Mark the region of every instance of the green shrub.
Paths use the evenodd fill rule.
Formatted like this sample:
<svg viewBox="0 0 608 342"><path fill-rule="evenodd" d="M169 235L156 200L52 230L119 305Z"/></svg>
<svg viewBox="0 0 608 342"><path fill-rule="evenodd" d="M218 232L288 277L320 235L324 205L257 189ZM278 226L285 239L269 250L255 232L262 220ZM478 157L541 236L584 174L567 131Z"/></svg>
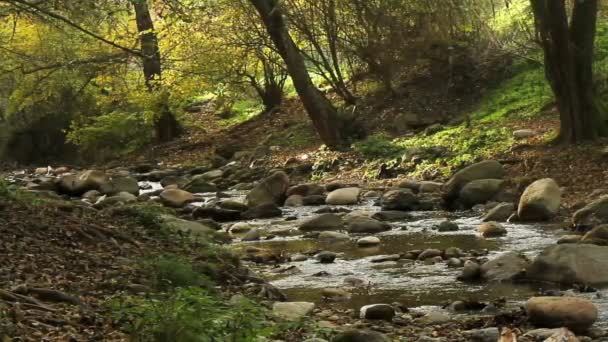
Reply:
<svg viewBox="0 0 608 342"><path fill-rule="evenodd" d="M171 255L164 255L144 262L144 268L151 274L154 287L159 290L165 290L177 287L185 288L185 287L205 285L210 288L210 280L202 274L194 270L193 266L190 261L183 257Z"/></svg>
<svg viewBox="0 0 608 342"><path fill-rule="evenodd" d="M259 337L269 336L272 332L264 323L264 313L258 306L245 298L235 303L229 304L199 288L190 287L177 290L169 295L153 298L130 297L112 300L109 307L121 321L125 322L124 327L134 341L181 342L248 342L258 341Z"/></svg>
<svg viewBox="0 0 608 342"><path fill-rule="evenodd" d="M403 148L395 144L391 137L384 133L377 133L370 136L364 141L353 144L353 148L367 158L387 158L394 157L404 152Z"/></svg>

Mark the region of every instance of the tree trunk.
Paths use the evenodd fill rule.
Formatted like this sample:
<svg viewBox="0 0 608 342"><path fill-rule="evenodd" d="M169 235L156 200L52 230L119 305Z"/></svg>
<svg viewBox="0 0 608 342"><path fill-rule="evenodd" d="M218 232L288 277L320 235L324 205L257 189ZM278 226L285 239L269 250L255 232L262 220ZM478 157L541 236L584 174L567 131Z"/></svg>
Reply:
<svg viewBox="0 0 608 342"><path fill-rule="evenodd" d="M161 58L157 35L154 30L153 22L150 13L147 0L132 0L135 11L137 28L140 35L141 50L143 55L142 61L144 74L146 85L150 92L161 92L159 80L160 82L162 74ZM155 126L156 136L159 141L164 142L171 141L179 135L180 131L180 126L172 112L170 110L167 101L163 99L160 110L160 116L155 122Z"/></svg>
<svg viewBox="0 0 608 342"><path fill-rule="evenodd" d="M593 54L596 29L598 6L597 0L575 0L570 25L568 23L567 7L564 0L531 0L534 13L537 31L544 51L545 71L547 79L555 96L560 117L560 133L558 139L563 142L574 143L586 140L593 140L606 134L606 125L602 118L600 109L596 102L593 86Z"/></svg>
<svg viewBox="0 0 608 342"><path fill-rule="evenodd" d="M289 34L278 0L249 0L256 9L261 17L268 32L279 53L286 64L288 72L292 79L297 92L322 141L330 148L339 148L343 143L343 137L341 136L342 124L338 117L336 110L328 99L316 88L311 80L303 58L293 40Z"/></svg>

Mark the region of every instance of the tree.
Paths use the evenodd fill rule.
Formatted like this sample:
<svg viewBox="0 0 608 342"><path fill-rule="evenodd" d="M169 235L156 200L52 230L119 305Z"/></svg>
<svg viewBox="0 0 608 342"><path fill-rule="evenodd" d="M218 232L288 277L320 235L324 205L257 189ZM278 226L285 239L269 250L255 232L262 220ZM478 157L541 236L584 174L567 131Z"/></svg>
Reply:
<svg viewBox="0 0 608 342"><path fill-rule="evenodd" d="M573 2L570 24L568 22L567 6L564 0L531 0L538 37L544 51L545 73L556 99L561 125L558 140L562 142L573 143L585 140L593 140L608 133L607 128L601 117L601 111L598 105L593 86L593 58L598 10L598 0L581 0Z"/></svg>
<svg viewBox="0 0 608 342"><path fill-rule="evenodd" d="M132 0L135 12L137 27L140 37L143 71L147 88L151 92L158 92L162 97L162 89L160 89L160 82L162 74L162 69L161 58L158 40L148 6L147 0ZM170 110L165 100L161 100L160 117L155 122L156 137L159 141L164 142L170 141L179 135L180 127L175 117Z"/></svg>
<svg viewBox="0 0 608 342"><path fill-rule="evenodd" d="M286 64L288 72L292 79L297 92L322 141L330 148L339 148L343 143L343 137L341 136L342 124L338 117L336 109L331 103L314 85L309 75L303 58L298 48L290 35L278 0L249 0L258 12L278 52Z"/></svg>

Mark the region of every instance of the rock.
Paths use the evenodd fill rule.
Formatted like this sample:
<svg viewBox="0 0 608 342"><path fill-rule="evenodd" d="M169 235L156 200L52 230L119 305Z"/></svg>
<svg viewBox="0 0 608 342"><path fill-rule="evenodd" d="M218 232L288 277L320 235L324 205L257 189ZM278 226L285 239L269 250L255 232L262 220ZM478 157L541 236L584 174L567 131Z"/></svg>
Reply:
<svg viewBox="0 0 608 342"><path fill-rule="evenodd" d="M130 193L124 192L119 193L113 196L109 196L105 195L101 197L96 201L95 206L101 208L119 204L123 204L137 202L137 196Z"/></svg>
<svg viewBox="0 0 608 342"><path fill-rule="evenodd" d="M246 202L249 207L255 207L262 204L273 203L277 205L282 205L284 202L285 194L289 185L289 177L283 172L277 172L263 180L252 190L246 195Z"/></svg>
<svg viewBox="0 0 608 342"><path fill-rule="evenodd" d="M219 169L215 169L217 170L212 170L204 173L199 176L202 178L202 179L210 181L215 179L220 178L224 175L224 171L223 171Z"/></svg>
<svg viewBox="0 0 608 342"><path fill-rule="evenodd" d="M258 241L261 239L261 235L258 229L252 229L240 240L243 241Z"/></svg>
<svg viewBox="0 0 608 342"><path fill-rule="evenodd" d="M382 210L400 210L405 211L414 209L419 202L418 198L414 194L411 190L403 189L401 190L391 190L383 194L381 198L381 204Z"/></svg>
<svg viewBox="0 0 608 342"><path fill-rule="evenodd" d="M380 263L387 262L396 261L401 259L401 255L397 254L393 254L391 255L381 255L372 257L370 260L371 263Z"/></svg>
<svg viewBox="0 0 608 342"><path fill-rule="evenodd" d="M300 224L299 230L304 231L313 231L334 230L338 230L343 228L343 222L341 217L337 215L329 213L331 214L323 214L319 215L307 220Z"/></svg>
<svg viewBox="0 0 608 342"><path fill-rule="evenodd" d="M344 278L343 283L348 286L358 287L362 287L370 285L370 281L366 279L353 276L348 276Z"/></svg>
<svg viewBox="0 0 608 342"><path fill-rule="evenodd" d="M287 197L294 195L299 195L303 197L314 195L323 195L325 192L325 188L317 184L311 183L307 184L302 184L290 187L287 191L286 194Z"/></svg>
<svg viewBox="0 0 608 342"><path fill-rule="evenodd" d="M349 223L347 229L349 233L356 233L354 234L367 233L372 234L386 231L391 230L391 226L386 223L371 219L359 218L361 219L356 219Z"/></svg>
<svg viewBox="0 0 608 342"><path fill-rule="evenodd" d="M282 216L282 212L280 208L279 208L273 203L266 203L254 207L250 207L250 209L244 212L241 216L245 219L257 219L278 217Z"/></svg>
<svg viewBox="0 0 608 342"><path fill-rule="evenodd" d="M556 329L557 331L546 339L544 342L579 342L582 340L579 340L576 336L576 335L566 328L562 328L560 329Z"/></svg>
<svg viewBox="0 0 608 342"><path fill-rule="evenodd" d="M60 178L58 182L58 187L61 193L78 196L90 190L99 190L109 182L109 179L106 174L100 171L92 170L81 172L75 175L65 175Z"/></svg>
<svg viewBox="0 0 608 342"><path fill-rule="evenodd" d="M554 217L559 210L562 192L558 185L553 179L545 178L536 181L527 187L520 199L518 210L518 218L523 221L541 221L548 220Z"/></svg>
<svg viewBox="0 0 608 342"><path fill-rule="evenodd" d="M503 226L496 222L486 222L479 226L478 230L482 235L485 238L498 237L503 236L507 234L507 231Z"/></svg>
<svg viewBox="0 0 608 342"><path fill-rule="evenodd" d="M431 325L436 324L441 324L446 323L450 321L450 319L449 315L445 312L439 311L432 311L424 315L418 320L422 323Z"/></svg>
<svg viewBox="0 0 608 342"><path fill-rule="evenodd" d="M332 342L392 342L389 338L382 334L374 331L364 330L347 330L335 336L332 340Z"/></svg>
<svg viewBox="0 0 608 342"><path fill-rule="evenodd" d="M421 253L419 254L417 259L420 260L424 260L432 258L439 256L442 256L443 252L441 250L435 249L426 249Z"/></svg>
<svg viewBox="0 0 608 342"><path fill-rule="evenodd" d="M470 182L463 186L459 194L459 200L469 208L477 204L483 204L493 199L503 188L505 181L501 179L478 179Z"/></svg>
<svg viewBox="0 0 608 342"><path fill-rule="evenodd" d="M374 304L370 305L363 306L360 310L360 319L379 320L392 321L393 317L395 316L395 312L394 308L390 305L386 304Z"/></svg>
<svg viewBox="0 0 608 342"><path fill-rule="evenodd" d="M528 338L529 338L535 341L545 341L545 340L550 338L555 334L560 332L563 330L560 328L555 328L551 329L545 328L539 328L541 329L536 329L528 331L522 336ZM572 341L564 340L566 341L561 341L564 342L574 342Z"/></svg>
<svg viewBox="0 0 608 342"><path fill-rule="evenodd" d="M330 205L353 205L358 203L361 190L361 188L351 187L349 188L343 188L332 191L329 193L326 199L326 203Z"/></svg>
<svg viewBox="0 0 608 342"><path fill-rule="evenodd" d="M326 288L321 291L322 298L334 301L338 301L347 300L352 296L346 291L341 289L333 288Z"/></svg>
<svg viewBox="0 0 608 342"><path fill-rule="evenodd" d="M398 221L405 220L413 218L412 217L409 213L402 211L382 211L374 213L371 217L372 218L381 221Z"/></svg>
<svg viewBox="0 0 608 342"><path fill-rule="evenodd" d="M603 224L608 224L608 196L603 196L598 199L592 202L581 209L575 212L572 219L573 224L578 227L592 227Z"/></svg>
<svg viewBox="0 0 608 342"><path fill-rule="evenodd" d="M527 267L529 266L530 262L524 255L513 252L502 255L481 265L481 278L490 282L509 282L521 279L525 276Z"/></svg>
<svg viewBox="0 0 608 342"><path fill-rule="evenodd" d="M178 188L183 186L188 183L188 179L182 176L174 175L168 175L170 176L163 177L160 182L161 186L164 188L168 187L172 185L176 185Z"/></svg>
<svg viewBox="0 0 608 342"><path fill-rule="evenodd" d="M438 232L451 232L458 231L459 229L458 223L457 225L456 223L449 221L444 221L440 223L437 228Z"/></svg>
<svg viewBox="0 0 608 342"><path fill-rule="evenodd" d="M97 190L92 190L88 191L82 195L82 198L87 200L93 203L97 202L97 200L103 195Z"/></svg>
<svg viewBox="0 0 608 342"><path fill-rule="evenodd" d="M357 245L360 247L367 247L379 245L381 242L379 238L372 236L368 236L370 237L365 237L358 240L357 241Z"/></svg>
<svg viewBox="0 0 608 342"><path fill-rule="evenodd" d="M586 299L575 297L533 297L526 302L526 311L531 322L538 327L551 328L566 327L577 332L584 332L594 324L598 317L598 311L595 305L590 301Z"/></svg>
<svg viewBox="0 0 608 342"><path fill-rule="evenodd" d="M196 176L189 182L183 185L183 190L193 193L204 193L215 192L218 190L216 185L203 178L200 176Z"/></svg>
<svg viewBox="0 0 608 342"><path fill-rule="evenodd" d="M462 260L458 258L450 258L447 263L447 266L450 268L458 268L463 267L464 264Z"/></svg>
<svg viewBox="0 0 608 342"><path fill-rule="evenodd" d="M563 236L562 236L558 239L557 244L575 244L580 242L582 238L582 236L580 235L565 235Z"/></svg>
<svg viewBox="0 0 608 342"><path fill-rule="evenodd" d="M590 231L585 234L580 241L584 243L587 243L606 246L608 243L608 225L601 225L594 228Z"/></svg>
<svg viewBox="0 0 608 342"><path fill-rule="evenodd" d="M428 181L423 181L419 183L419 187L418 192L422 194L427 193L440 193L443 185L443 183L434 182Z"/></svg>
<svg viewBox="0 0 608 342"><path fill-rule="evenodd" d="M579 284L594 286L608 285L608 247L583 244L561 244L548 247L539 254L528 268L527 272L527 276L530 280L568 285Z"/></svg>
<svg viewBox="0 0 608 342"><path fill-rule="evenodd" d="M442 190L444 192L446 200L451 201L457 198L462 188L469 182L480 179L500 179L504 178L505 172L503 166L497 161L493 160L489 160L471 165L455 173L449 181L443 185Z"/></svg>
<svg viewBox="0 0 608 342"><path fill-rule="evenodd" d="M301 195L290 195L286 200L284 204L285 207L300 207L304 205L303 198Z"/></svg>
<svg viewBox="0 0 608 342"><path fill-rule="evenodd" d="M461 273L457 278L458 280L463 281L474 281L479 279L481 275L481 270L480 266L476 262L469 260L467 260L464 264L464 265L463 269Z"/></svg>
<svg viewBox="0 0 608 342"><path fill-rule="evenodd" d="M194 195L186 191L177 189L168 189L170 190L165 190L160 193L160 198L163 204L172 207L179 208L184 206L194 200Z"/></svg>
<svg viewBox="0 0 608 342"><path fill-rule="evenodd" d="M326 204L326 196L324 195L312 195L304 197L303 196L302 201L303 205L307 206L311 206L322 205Z"/></svg>
<svg viewBox="0 0 608 342"><path fill-rule="evenodd" d="M199 207L192 212L192 216L197 219L202 218L210 218L218 222L227 222L240 220L242 218L242 214L240 211L211 207Z"/></svg>
<svg viewBox="0 0 608 342"><path fill-rule="evenodd" d="M528 129L520 129L522 130L517 130L513 132L513 137L516 139L525 139L533 137L537 135L537 134L534 130Z"/></svg>
<svg viewBox="0 0 608 342"><path fill-rule="evenodd" d="M180 219L170 215L162 215L161 220L166 226L175 231L183 232L188 233L199 236L206 236L213 235L216 231L212 228L197 222Z"/></svg>
<svg viewBox="0 0 608 342"><path fill-rule="evenodd" d="M487 222L491 221L500 222L506 222L516 210L514 203L500 203L490 210L482 219L482 221Z"/></svg>
<svg viewBox="0 0 608 342"><path fill-rule="evenodd" d="M319 234L318 239L321 240L325 240L340 241L349 240L349 236L346 234L341 233L332 231L324 231L320 233Z"/></svg>
<svg viewBox="0 0 608 342"><path fill-rule="evenodd" d="M305 302L275 302L273 305L272 312L275 316L285 320L296 321L302 319L302 318L311 314L315 306L315 303Z"/></svg>
<svg viewBox="0 0 608 342"><path fill-rule="evenodd" d="M443 254L446 258L456 258L460 257L464 255L463 251L459 248L455 247L450 247L446 249Z"/></svg>
<svg viewBox="0 0 608 342"><path fill-rule="evenodd" d="M495 342L499 341L500 337L500 330L496 327L492 327L490 328L470 330L463 333L468 339L468 341L473 342Z"/></svg>
<svg viewBox="0 0 608 342"><path fill-rule="evenodd" d="M314 257L321 263L333 263L338 255L334 253L328 251L324 251L319 253Z"/></svg>
<svg viewBox="0 0 608 342"><path fill-rule="evenodd" d="M138 183L136 179L131 177L110 177L107 182L100 183L99 191L105 195L112 196L122 192L130 193L136 196L139 194L139 187Z"/></svg>
<svg viewBox="0 0 608 342"><path fill-rule="evenodd" d="M302 262L308 260L308 257L306 255L302 254L296 254L292 256L291 256L290 260L293 262Z"/></svg>
<svg viewBox="0 0 608 342"><path fill-rule="evenodd" d="M217 204L219 208L230 210L234 210L242 212L247 211L248 208L246 204L239 201L233 200L223 200Z"/></svg>

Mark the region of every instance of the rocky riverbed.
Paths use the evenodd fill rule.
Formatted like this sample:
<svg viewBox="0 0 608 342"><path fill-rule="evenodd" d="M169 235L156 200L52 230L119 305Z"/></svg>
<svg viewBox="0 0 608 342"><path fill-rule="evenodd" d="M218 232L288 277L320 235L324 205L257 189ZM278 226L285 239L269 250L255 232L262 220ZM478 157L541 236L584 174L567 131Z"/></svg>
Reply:
<svg viewBox="0 0 608 342"><path fill-rule="evenodd" d="M290 178L299 169L267 171L239 161L213 161L204 167L186 169L156 168L148 165L99 171L43 168L5 175L10 182L41 195L64 198L100 210L137 202L155 201L177 210L178 217L166 217L176 229L198 234L210 234L228 241L249 267L272 284L283 295L266 296L266 300L285 299L286 304L272 304L276 316L291 320L311 314L320 326L338 329L351 328L364 335L363 328L385 333L385 338L427 341L497 341L499 333L518 335L525 341L542 341L554 334L567 335L567 331L536 331L535 328L570 328L584 339L601 341L608 326L608 291L601 289L608 281L608 231L602 224L608 223L606 198L600 196L583 205L565 225L560 213L560 197L563 190L550 178L524 184L505 179L503 166L495 161L485 161L462 170L446 181L404 181L394 187L370 188L360 184L332 184L294 183ZM570 226L588 232L584 236L563 228ZM358 341L347 333L341 341Z"/></svg>

